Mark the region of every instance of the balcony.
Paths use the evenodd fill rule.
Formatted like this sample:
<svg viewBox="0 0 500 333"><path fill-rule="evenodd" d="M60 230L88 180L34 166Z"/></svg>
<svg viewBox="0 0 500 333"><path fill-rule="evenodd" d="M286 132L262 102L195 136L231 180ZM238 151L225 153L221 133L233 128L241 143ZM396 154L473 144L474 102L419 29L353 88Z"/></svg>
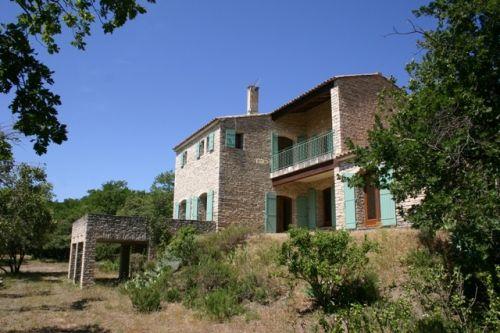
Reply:
<svg viewBox="0 0 500 333"><path fill-rule="evenodd" d="M271 161L271 178L273 178L312 166L333 159L333 132L329 131L320 135L315 136L303 142L297 143L290 147L280 151L272 156Z"/></svg>

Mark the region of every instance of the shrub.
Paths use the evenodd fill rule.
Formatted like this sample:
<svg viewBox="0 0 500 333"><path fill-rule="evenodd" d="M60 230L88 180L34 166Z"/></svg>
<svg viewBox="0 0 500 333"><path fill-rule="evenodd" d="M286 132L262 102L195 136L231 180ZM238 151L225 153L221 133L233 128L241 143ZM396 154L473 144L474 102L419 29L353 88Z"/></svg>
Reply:
<svg viewBox="0 0 500 333"><path fill-rule="evenodd" d="M216 258L222 258L226 255L233 252L240 245L244 243L251 231L249 227L244 226L230 225L222 231L202 236L199 241L200 247L204 249L204 254Z"/></svg>
<svg viewBox="0 0 500 333"><path fill-rule="evenodd" d="M385 301L372 304L371 306L363 306L359 304L353 304L348 308L340 310L333 315L321 317L319 323L325 333L357 332L362 333L367 333L378 332L382 333L389 332L434 332L432 331L418 331L415 320L412 314L410 305L404 301L392 302Z"/></svg>
<svg viewBox="0 0 500 333"><path fill-rule="evenodd" d="M130 272L132 277L143 272L144 272L147 259L145 255L140 253L132 253L130 256Z"/></svg>
<svg viewBox="0 0 500 333"><path fill-rule="evenodd" d="M444 257L435 253L431 253L427 248L410 252L404 261L408 267L409 278L405 286L409 295L419 303L424 313L424 320L419 321L421 325L428 328L429 324L433 327L443 327L448 330L460 330L468 332L483 331L499 331L499 299L491 282L491 275L484 274L483 281L488 296L486 300L468 297L464 292L464 288L470 276L464 276L458 267L454 266Z"/></svg>
<svg viewBox="0 0 500 333"><path fill-rule="evenodd" d="M198 247L196 243L196 230L191 227L184 227L179 229L167 247L167 251L166 256L169 257L176 258L181 261L181 265L186 265L193 264L197 261L199 256Z"/></svg>
<svg viewBox="0 0 500 333"><path fill-rule="evenodd" d="M132 285L126 289L135 309L141 312L150 312L155 311L160 309L161 305L161 298L160 293L157 288L153 285L144 285L142 286Z"/></svg>
<svg viewBox="0 0 500 333"><path fill-rule="evenodd" d="M96 244L95 260L98 261L108 260L113 261L117 259L119 255L120 251L120 244L100 243Z"/></svg>
<svg viewBox="0 0 500 333"><path fill-rule="evenodd" d="M119 269L119 262L120 261L116 260L113 261L105 259L107 260L100 261L98 264L100 272L101 271L107 273L117 272Z"/></svg>
<svg viewBox="0 0 500 333"><path fill-rule="evenodd" d="M243 310L241 306L238 302L236 296L226 289L219 289L210 292L205 295L203 303L203 311L211 318L216 320L221 321L225 320L235 315L240 314Z"/></svg>
<svg viewBox="0 0 500 333"><path fill-rule="evenodd" d="M336 306L348 304L352 302L361 302L366 300L360 299L352 299L350 290L364 286L367 280L366 268L368 261L367 253L375 249L375 244L365 239L361 245L356 244L346 231L330 232L318 231L310 234L307 230L294 228L290 232L290 239L282 245L280 260L296 278L306 281L309 285L310 293L316 304L329 312Z"/></svg>

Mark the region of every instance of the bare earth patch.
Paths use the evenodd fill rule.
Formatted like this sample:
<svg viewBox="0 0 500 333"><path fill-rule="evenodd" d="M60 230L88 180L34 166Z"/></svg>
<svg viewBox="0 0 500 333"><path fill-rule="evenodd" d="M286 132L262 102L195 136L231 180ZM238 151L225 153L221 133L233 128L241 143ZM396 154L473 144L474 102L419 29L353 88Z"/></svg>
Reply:
<svg viewBox="0 0 500 333"><path fill-rule="evenodd" d="M150 314L139 313L134 310L128 297L121 292L113 274L98 273L96 285L82 290L67 280L67 264L30 261L22 267L23 273L15 277L5 276L6 288L0 290L0 332L28 332L32 333L59 332L177 332L308 332L317 321L317 313L303 313L308 306L308 302L303 285L299 285L292 291L269 305L247 304L248 312L223 323L212 322L179 304L165 303L160 311ZM408 250L417 246L415 231L410 230L380 230L367 233L369 238L380 241L383 252L373 255L372 264L379 275L384 288L399 284L403 271L400 264L400 259ZM287 236L257 236L249 240L249 251L255 251L254 247L268 246L270 242L283 242ZM366 233L356 232L353 237L360 238Z"/></svg>

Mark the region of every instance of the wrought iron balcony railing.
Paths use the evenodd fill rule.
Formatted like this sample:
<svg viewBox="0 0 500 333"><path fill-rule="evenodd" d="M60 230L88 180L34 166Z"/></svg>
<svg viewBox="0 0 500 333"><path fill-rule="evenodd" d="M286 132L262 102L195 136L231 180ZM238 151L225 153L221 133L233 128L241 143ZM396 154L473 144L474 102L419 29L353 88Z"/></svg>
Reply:
<svg viewBox="0 0 500 333"><path fill-rule="evenodd" d="M313 137L305 141L297 143L292 146L272 155L271 162L271 172L275 172L298 164L333 152L333 132L331 131Z"/></svg>

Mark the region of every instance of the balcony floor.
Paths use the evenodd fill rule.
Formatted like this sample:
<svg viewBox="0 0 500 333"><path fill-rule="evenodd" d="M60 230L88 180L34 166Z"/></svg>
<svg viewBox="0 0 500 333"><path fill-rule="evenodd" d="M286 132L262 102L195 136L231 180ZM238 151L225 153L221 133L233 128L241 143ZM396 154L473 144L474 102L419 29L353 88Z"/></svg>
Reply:
<svg viewBox="0 0 500 333"><path fill-rule="evenodd" d="M321 164L330 160L333 160L333 154L334 153L330 152L304 161L288 167L272 172L271 171L270 178L272 179L293 173L305 169L309 168L315 165Z"/></svg>

